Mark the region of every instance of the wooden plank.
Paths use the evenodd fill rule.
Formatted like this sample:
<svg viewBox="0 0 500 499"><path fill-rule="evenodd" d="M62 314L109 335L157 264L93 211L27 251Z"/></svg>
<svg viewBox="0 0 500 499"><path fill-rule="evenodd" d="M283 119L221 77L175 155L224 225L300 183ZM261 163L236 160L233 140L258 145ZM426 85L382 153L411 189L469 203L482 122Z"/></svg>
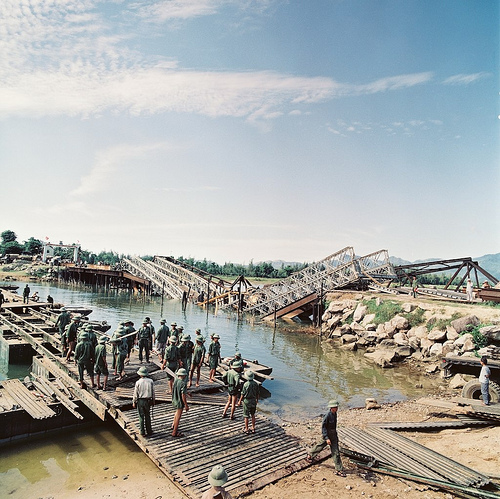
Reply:
<svg viewBox="0 0 500 499"><path fill-rule="evenodd" d="M56 414L44 401L35 397L24 385L19 379L12 379L10 380L2 380L1 383L12 399L19 405L34 419L43 419L55 416Z"/></svg>
<svg viewBox="0 0 500 499"><path fill-rule="evenodd" d="M77 397L80 400L102 420L105 420L107 409L102 403L85 390L80 387L77 381L72 378L54 362L45 358L41 359L42 363L53 375L64 378L66 385L70 387Z"/></svg>

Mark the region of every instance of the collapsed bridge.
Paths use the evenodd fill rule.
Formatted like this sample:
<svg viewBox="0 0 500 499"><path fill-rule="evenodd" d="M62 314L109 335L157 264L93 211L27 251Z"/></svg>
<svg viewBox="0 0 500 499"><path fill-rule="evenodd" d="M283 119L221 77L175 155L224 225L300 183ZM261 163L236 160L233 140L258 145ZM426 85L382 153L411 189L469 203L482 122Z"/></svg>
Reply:
<svg viewBox="0 0 500 499"><path fill-rule="evenodd" d="M151 282L151 290L156 293L179 299L192 299L203 305L213 304L219 308L233 308L264 317L281 317L287 315L296 315L310 309L328 292L349 287L360 289L368 287L390 292L388 285L398 277L389 260L389 255L385 249L361 257L356 255L353 247L346 247L275 283L261 287L253 287L242 275L232 283L168 257L158 256L148 261L138 258L126 258L122 260L122 267L129 272Z"/></svg>

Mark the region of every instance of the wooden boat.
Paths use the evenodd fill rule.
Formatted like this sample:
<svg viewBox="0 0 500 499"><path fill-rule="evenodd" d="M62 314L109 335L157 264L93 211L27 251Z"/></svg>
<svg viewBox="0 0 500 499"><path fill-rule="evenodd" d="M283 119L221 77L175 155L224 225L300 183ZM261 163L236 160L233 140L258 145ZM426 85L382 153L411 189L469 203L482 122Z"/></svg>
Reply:
<svg viewBox="0 0 500 499"><path fill-rule="evenodd" d="M66 310L72 314L72 315L79 314L85 317L91 314L92 313L92 309L88 309L76 306L65 306Z"/></svg>
<svg viewBox="0 0 500 499"><path fill-rule="evenodd" d="M243 361L244 371L253 370L255 377L254 379L261 384L266 380L270 380L274 379L271 375L272 371L272 367L261 364L256 360L251 361L247 359L242 359ZM234 358L228 357L222 360L221 366L226 372L229 368L229 362Z"/></svg>
<svg viewBox="0 0 500 499"><path fill-rule="evenodd" d="M2 284L4 285L0 285L0 288L7 291L14 291L18 289L20 287L16 285L10 285Z"/></svg>

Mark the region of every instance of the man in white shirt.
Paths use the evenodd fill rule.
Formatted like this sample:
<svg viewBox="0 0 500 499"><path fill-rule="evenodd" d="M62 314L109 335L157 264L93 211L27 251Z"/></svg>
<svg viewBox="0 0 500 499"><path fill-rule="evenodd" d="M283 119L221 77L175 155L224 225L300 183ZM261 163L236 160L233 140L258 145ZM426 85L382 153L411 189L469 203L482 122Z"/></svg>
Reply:
<svg viewBox="0 0 500 499"><path fill-rule="evenodd" d="M141 367L137 372L141 378L135 383L133 398L133 407L137 407L139 416L140 428L140 432L142 436L149 436L153 434L152 428L150 411L155 401L154 384L152 379L147 377L148 375L148 371L146 367Z"/></svg>
<svg viewBox="0 0 500 499"><path fill-rule="evenodd" d="M480 373L479 380L481 384L482 402L486 406L490 405L489 386L489 379L491 374L491 370L487 365L487 356L482 356L480 361L482 367Z"/></svg>

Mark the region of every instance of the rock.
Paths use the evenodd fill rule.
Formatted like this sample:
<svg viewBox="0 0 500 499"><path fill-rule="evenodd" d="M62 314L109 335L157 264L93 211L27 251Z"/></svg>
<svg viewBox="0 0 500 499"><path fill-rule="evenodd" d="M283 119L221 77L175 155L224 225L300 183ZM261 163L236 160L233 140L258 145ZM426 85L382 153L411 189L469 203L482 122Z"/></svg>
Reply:
<svg viewBox="0 0 500 499"><path fill-rule="evenodd" d="M427 338L432 341L436 341L440 342L444 340L446 337L446 331L442 331L438 329L433 329L428 334Z"/></svg>
<svg viewBox="0 0 500 499"><path fill-rule="evenodd" d="M472 340L473 338L471 334L470 333L466 333L462 335L454 341L454 345L458 346L459 347L463 347L463 346L468 340Z"/></svg>
<svg viewBox="0 0 500 499"><path fill-rule="evenodd" d="M415 330L415 328L410 328L412 329L409 329L407 333L406 333L408 338L415 337L416 337Z"/></svg>
<svg viewBox="0 0 500 499"><path fill-rule="evenodd" d="M387 321L389 322L384 323L384 330L388 337L391 338L392 338L397 331L397 328L393 325L391 321Z"/></svg>
<svg viewBox="0 0 500 499"><path fill-rule="evenodd" d="M371 323L367 324L366 323L365 329L368 331L374 331L378 328L377 327L375 324Z"/></svg>
<svg viewBox="0 0 500 499"><path fill-rule="evenodd" d="M443 345L442 354L444 356L448 356L448 354L457 355L458 355L459 352L453 343L453 342L447 343L449 342L445 342Z"/></svg>
<svg viewBox="0 0 500 499"><path fill-rule="evenodd" d="M468 315L468 316L457 319L451 322L451 324L453 327L459 334L465 331L470 331L474 327L479 325L480 321L478 317L474 315Z"/></svg>
<svg viewBox="0 0 500 499"><path fill-rule="evenodd" d="M355 310L353 318L354 321L357 322L361 321L365 315L367 311L367 306L360 303L359 303Z"/></svg>
<svg viewBox="0 0 500 499"><path fill-rule="evenodd" d="M459 335L455 329L451 326L447 326L446 329L446 338L449 340L455 341L459 336Z"/></svg>
<svg viewBox="0 0 500 499"><path fill-rule="evenodd" d="M371 353L365 353L364 356L378 365L384 368L393 367L391 363L395 357L395 353L393 350L385 349L378 349Z"/></svg>
<svg viewBox="0 0 500 499"><path fill-rule="evenodd" d="M340 328L336 328L330 333L330 337L340 338L342 335L342 329Z"/></svg>
<svg viewBox="0 0 500 499"><path fill-rule="evenodd" d="M373 398L369 398L365 399L365 409L367 410L378 409L381 407L380 404L378 404L377 400Z"/></svg>
<svg viewBox="0 0 500 499"><path fill-rule="evenodd" d="M335 328L341 321L341 317L337 315L334 315L332 318L327 321L327 326L330 330Z"/></svg>
<svg viewBox="0 0 500 499"><path fill-rule="evenodd" d="M440 343L435 343L430 347L429 354L432 357L438 357L442 355L443 351L443 345Z"/></svg>
<svg viewBox="0 0 500 499"><path fill-rule="evenodd" d="M500 345L500 325L492 325L490 326L486 326L479 329L480 333L488 339L490 343L494 343Z"/></svg>
<svg viewBox="0 0 500 499"><path fill-rule="evenodd" d="M352 343L357 341L358 340L358 336L353 334L344 334L341 339L343 343Z"/></svg>
<svg viewBox="0 0 500 499"><path fill-rule="evenodd" d="M327 312L326 310L322 316L322 320L323 322L327 322L332 316L332 314L328 309Z"/></svg>
<svg viewBox="0 0 500 499"><path fill-rule="evenodd" d="M416 337L410 337L408 340L408 345L414 350L418 350L420 347L420 339Z"/></svg>
<svg viewBox="0 0 500 499"><path fill-rule="evenodd" d="M409 326L408 320L404 317L400 316L396 316L391 320L391 324L397 329L400 330L404 329L408 329L408 324Z"/></svg>
<svg viewBox="0 0 500 499"><path fill-rule="evenodd" d="M460 375L462 374L457 374L450 380L449 385L450 389L456 389L461 388L466 385L466 380Z"/></svg>
<svg viewBox="0 0 500 499"><path fill-rule="evenodd" d="M350 324L342 324L340 327L341 334L348 334L352 332L352 329Z"/></svg>
<svg viewBox="0 0 500 499"><path fill-rule="evenodd" d="M420 341L420 346L423 356L428 356L430 351L430 349L434 343L426 338L422 338Z"/></svg>
<svg viewBox="0 0 500 499"><path fill-rule="evenodd" d="M327 312L330 312L331 314L340 313L344 312L346 305L344 301L339 302L337 301L331 301L329 305Z"/></svg>
<svg viewBox="0 0 500 499"><path fill-rule="evenodd" d="M345 322L352 314L353 313L352 310L349 310L344 313L343 314L341 318L342 322Z"/></svg>
<svg viewBox="0 0 500 499"><path fill-rule="evenodd" d="M360 333L365 332L365 328L360 324L356 322L352 322L354 323L351 323L351 328L354 332L358 332Z"/></svg>
<svg viewBox="0 0 500 499"><path fill-rule="evenodd" d="M465 352L473 352L475 349L475 344L473 340L473 339L470 338L465 341L462 347L462 351Z"/></svg>
<svg viewBox="0 0 500 499"><path fill-rule="evenodd" d="M365 326L370 323L375 319L375 315L377 314L366 314L361 322L364 326Z"/></svg>
<svg viewBox="0 0 500 499"><path fill-rule="evenodd" d="M347 351L356 351L358 346L356 342L352 342L350 343L346 343L341 345L340 348Z"/></svg>
<svg viewBox="0 0 500 499"><path fill-rule="evenodd" d="M415 335L416 337L421 339L423 338L427 338L428 332L426 327L424 326L419 326L415 328Z"/></svg>
<svg viewBox="0 0 500 499"><path fill-rule="evenodd" d="M408 313L414 312L412 311L415 310L416 306L415 304L406 302L402 306L402 308L403 312Z"/></svg>
<svg viewBox="0 0 500 499"><path fill-rule="evenodd" d="M433 373L437 373L435 372L439 371L439 365L437 364L433 364L426 369L426 373L432 374Z"/></svg>
<svg viewBox="0 0 500 499"><path fill-rule="evenodd" d="M393 340L397 346L407 346L409 343L406 334L399 332L394 335Z"/></svg>
<svg viewBox="0 0 500 499"><path fill-rule="evenodd" d="M380 342L380 348L385 349L392 349L396 347L396 346L395 342L391 339L385 339Z"/></svg>
<svg viewBox="0 0 500 499"><path fill-rule="evenodd" d="M395 350L396 353L398 358L402 359L408 357L410 357L412 353L412 349L408 346L398 346Z"/></svg>
<svg viewBox="0 0 500 499"><path fill-rule="evenodd" d="M423 360L423 355L421 351L420 350L416 350L411 356L411 358L415 360L415 361L419 361Z"/></svg>

